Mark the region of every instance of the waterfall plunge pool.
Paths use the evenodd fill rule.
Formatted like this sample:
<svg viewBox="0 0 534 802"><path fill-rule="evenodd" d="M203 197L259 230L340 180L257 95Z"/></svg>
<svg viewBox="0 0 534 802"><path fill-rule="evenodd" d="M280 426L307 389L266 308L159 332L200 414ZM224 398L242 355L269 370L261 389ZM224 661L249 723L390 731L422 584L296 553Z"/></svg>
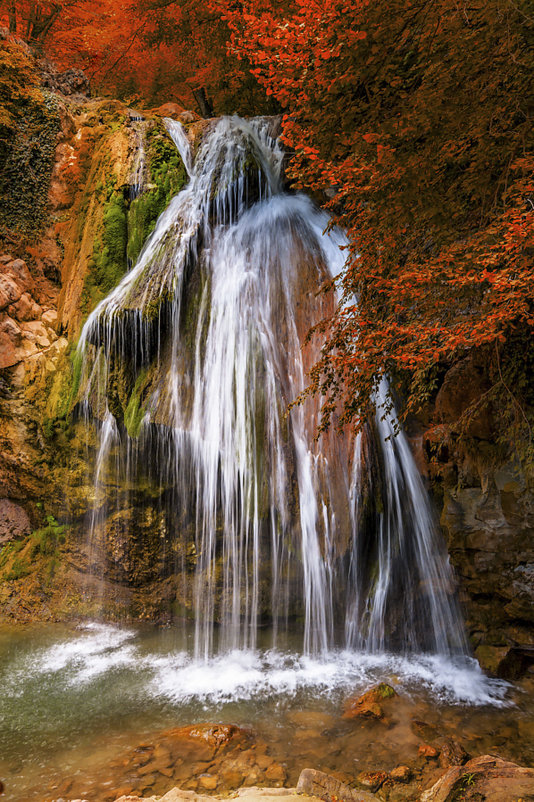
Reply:
<svg viewBox="0 0 534 802"><path fill-rule="evenodd" d="M354 775L361 771L390 770L400 763L416 766L418 745L430 739L453 738L472 756L489 752L526 764L534 759L532 728L534 708L534 683L529 679L517 686L484 677L475 661L463 658L458 663L426 655L403 657L334 651L317 658L303 655L289 639L272 651L272 633L261 631L258 650L223 653L206 662L195 662L192 655L193 633L182 629L158 629L147 626L124 627L88 622L75 628L62 625L38 625L0 629L0 677L2 686L0 776L6 787L6 800L52 800L82 797L91 800L114 799L113 792L120 788L161 793L188 780L164 775L137 774L128 756L158 740L166 728L206 722L231 723L250 730L266 747L267 754L284 767L283 785L294 785L302 768L311 767ZM357 696L382 680L392 685L398 693L384 722L342 719L345 699ZM210 766L191 765L192 774Z"/></svg>

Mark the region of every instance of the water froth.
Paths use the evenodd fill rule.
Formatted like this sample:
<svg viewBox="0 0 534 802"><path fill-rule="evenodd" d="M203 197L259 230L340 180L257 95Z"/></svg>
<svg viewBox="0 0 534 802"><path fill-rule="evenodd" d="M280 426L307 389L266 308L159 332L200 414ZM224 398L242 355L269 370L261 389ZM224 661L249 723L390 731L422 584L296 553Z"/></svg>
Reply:
<svg viewBox="0 0 534 802"><path fill-rule="evenodd" d="M231 650L204 661L197 660L186 649L156 648L142 633L113 626L93 623L80 627L72 637L36 651L11 676L19 688L21 682L44 675L54 678L57 684L80 688L92 682L103 679L119 681L125 686L135 676L135 693L145 698L164 699L178 707L195 702L207 707L239 702L257 702L270 698L284 699L299 694L313 694L312 698L361 694L374 684L385 681L394 684L398 692L409 697L428 693L436 703L505 706L509 683L490 679L483 674L475 660L463 657L454 659L432 655L404 657L385 653L380 655L344 650L332 650L317 658L290 650Z"/></svg>

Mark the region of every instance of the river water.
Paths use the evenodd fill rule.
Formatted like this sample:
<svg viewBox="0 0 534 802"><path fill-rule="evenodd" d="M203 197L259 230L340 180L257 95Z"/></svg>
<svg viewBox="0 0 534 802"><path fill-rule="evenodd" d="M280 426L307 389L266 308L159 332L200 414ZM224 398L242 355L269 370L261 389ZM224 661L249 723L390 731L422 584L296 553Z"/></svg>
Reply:
<svg viewBox="0 0 534 802"><path fill-rule="evenodd" d="M513 685L485 678L475 661L419 656L409 658L334 650L320 657L304 656L290 640L276 651L268 649L272 633L262 631L256 651L231 651L205 661L193 657L194 629L159 629L148 626L128 628L88 622L79 626L39 625L0 630L0 680L3 694L0 710L0 776L6 787L6 800L56 800L81 796L92 801L113 798L113 791L124 785L128 755L138 746L153 741L167 728L202 722L232 723L249 729L267 745L268 753L285 767L284 785L294 785L303 767L342 771L352 776L363 770L389 770L399 764L417 765L417 750L420 742L452 737L472 756L489 752L526 764L533 762L534 681ZM344 700L360 694L379 681L388 681L397 692L387 724L342 720ZM183 782L157 775L154 790L161 792ZM142 778L133 778L134 790L142 790Z"/></svg>

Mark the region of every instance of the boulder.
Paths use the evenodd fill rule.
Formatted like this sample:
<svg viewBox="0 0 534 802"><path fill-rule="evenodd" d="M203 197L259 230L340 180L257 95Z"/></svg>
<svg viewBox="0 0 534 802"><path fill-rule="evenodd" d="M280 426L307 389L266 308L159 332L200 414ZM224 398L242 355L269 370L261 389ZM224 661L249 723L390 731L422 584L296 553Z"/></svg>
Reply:
<svg viewBox="0 0 534 802"><path fill-rule="evenodd" d="M365 718L382 719L384 714L380 703L388 699L392 698L397 695L393 688L385 683L382 683L372 688L361 696L356 698L351 698L346 702L343 718L350 719L361 717Z"/></svg>
<svg viewBox="0 0 534 802"><path fill-rule="evenodd" d="M361 772L356 776L356 781L361 788L374 792L378 790L388 778L387 772L383 771L376 771L372 772Z"/></svg>
<svg viewBox="0 0 534 802"><path fill-rule="evenodd" d="M198 724L174 729L164 732L164 736L170 737L174 740L186 740L205 744L212 750L217 750L230 744L233 746L248 741L251 737L249 732L235 725L229 724L229 725L205 723Z"/></svg>
<svg viewBox="0 0 534 802"><path fill-rule="evenodd" d="M521 799L525 800L534 798L534 769L525 768L491 755L483 755L470 761L463 766L452 767L429 789L423 792L419 802L455 802L460 799L475 802L517 802Z"/></svg>
<svg viewBox="0 0 534 802"><path fill-rule="evenodd" d="M439 760L441 766L446 767L463 765L470 757L458 742L449 738L440 744L440 755Z"/></svg>
<svg viewBox="0 0 534 802"><path fill-rule="evenodd" d="M28 293L23 293L15 304L14 303L8 307L8 314L20 322L26 322L36 320L42 312L41 308Z"/></svg>
<svg viewBox="0 0 534 802"><path fill-rule="evenodd" d="M4 309L8 306L18 302L22 294L22 288L15 282L14 278L8 275L0 275L0 310Z"/></svg>
<svg viewBox="0 0 534 802"><path fill-rule="evenodd" d="M10 367L18 363L21 359L21 354L19 350L22 342L22 333L20 328L16 322L9 317L5 317L0 323L0 369Z"/></svg>
<svg viewBox="0 0 534 802"><path fill-rule="evenodd" d="M392 782L397 783L408 783L412 778L413 773L411 768L405 765L400 765L395 768L389 773L389 778Z"/></svg>
<svg viewBox="0 0 534 802"><path fill-rule="evenodd" d="M353 788L339 780L335 777L314 769L304 769L301 773L297 785L297 792L300 793L318 797L326 802L334 802L334 800L342 800L345 802L377 802L379 798L374 794L370 792Z"/></svg>
<svg viewBox="0 0 534 802"><path fill-rule="evenodd" d="M431 745L427 744L420 744L418 750L418 756L426 760L433 759L437 759L439 756L439 750L435 747Z"/></svg>

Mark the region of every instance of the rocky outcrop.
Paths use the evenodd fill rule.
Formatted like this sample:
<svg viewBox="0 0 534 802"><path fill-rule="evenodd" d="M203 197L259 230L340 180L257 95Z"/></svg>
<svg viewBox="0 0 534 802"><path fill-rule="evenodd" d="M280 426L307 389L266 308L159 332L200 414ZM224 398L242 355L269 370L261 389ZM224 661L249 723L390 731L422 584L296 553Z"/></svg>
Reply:
<svg viewBox="0 0 534 802"><path fill-rule="evenodd" d="M79 69L70 68L62 72L58 71L54 64L45 59L39 60L39 66L42 76L42 85L47 88L68 97L74 97L80 99L88 98L91 93L89 80L83 71Z"/></svg>
<svg viewBox="0 0 534 802"><path fill-rule="evenodd" d="M89 97L88 79L78 70L59 71L47 61L36 59L30 48L3 31L0 38L4 67L0 80L6 113L0 148L0 497L24 510L33 529L43 526L47 514L64 521L69 514L72 526L64 548L72 547L68 562L75 565L71 579L87 568L87 556L76 545L76 527L81 524L93 488L87 487L85 458L76 450L85 439L90 449L90 433L82 433L72 414L76 399L77 367L71 358L82 320L126 272L131 250L134 256L186 171L158 116L149 112L143 121L121 102ZM20 550L14 571L11 557L6 554L0 569L0 585L7 574L11 579L2 590L4 616L39 617L39 593L50 602L50 588L45 594L38 580L33 596L22 557L27 550ZM146 147L146 193L133 200L131 186L140 147ZM5 522L6 532L20 531L16 514ZM24 590L24 604L14 604L15 597ZM29 140L32 144L32 164L27 159ZM119 537L114 550L122 549Z"/></svg>
<svg viewBox="0 0 534 802"><path fill-rule="evenodd" d="M49 295L43 292L31 275L26 262L20 259L14 259L9 255L2 255L0 259L0 370L13 367L50 348L58 338L55 329L57 313L53 306L46 305ZM40 306L38 299L45 305Z"/></svg>
<svg viewBox="0 0 534 802"><path fill-rule="evenodd" d="M455 802L459 800L478 802L516 802L534 799L534 769L525 768L491 755L483 755L470 761L463 766L456 766L449 769L432 787L421 794L420 802Z"/></svg>
<svg viewBox="0 0 534 802"><path fill-rule="evenodd" d="M436 385L433 402L426 410L412 433L420 467L427 474L435 498L451 560L457 576L460 598L472 647L483 668L499 676L514 678L533 663L530 650L534 646L533 625L534 619L534 497L532 477L525 472L529 460L519 461L513 432L503 432L503 418L506 399L495 390L499 383L491 373L491 359L482 352L470 355L450 368Z"/></svg>
<svg viewBox="0 0 534 802"><path fill-rule="evenodd" d="M0 500L0 546L14 539L25 537L30 534L31 530L30 520L25 510L21 507L8 499L4 498Z"/></svg>

